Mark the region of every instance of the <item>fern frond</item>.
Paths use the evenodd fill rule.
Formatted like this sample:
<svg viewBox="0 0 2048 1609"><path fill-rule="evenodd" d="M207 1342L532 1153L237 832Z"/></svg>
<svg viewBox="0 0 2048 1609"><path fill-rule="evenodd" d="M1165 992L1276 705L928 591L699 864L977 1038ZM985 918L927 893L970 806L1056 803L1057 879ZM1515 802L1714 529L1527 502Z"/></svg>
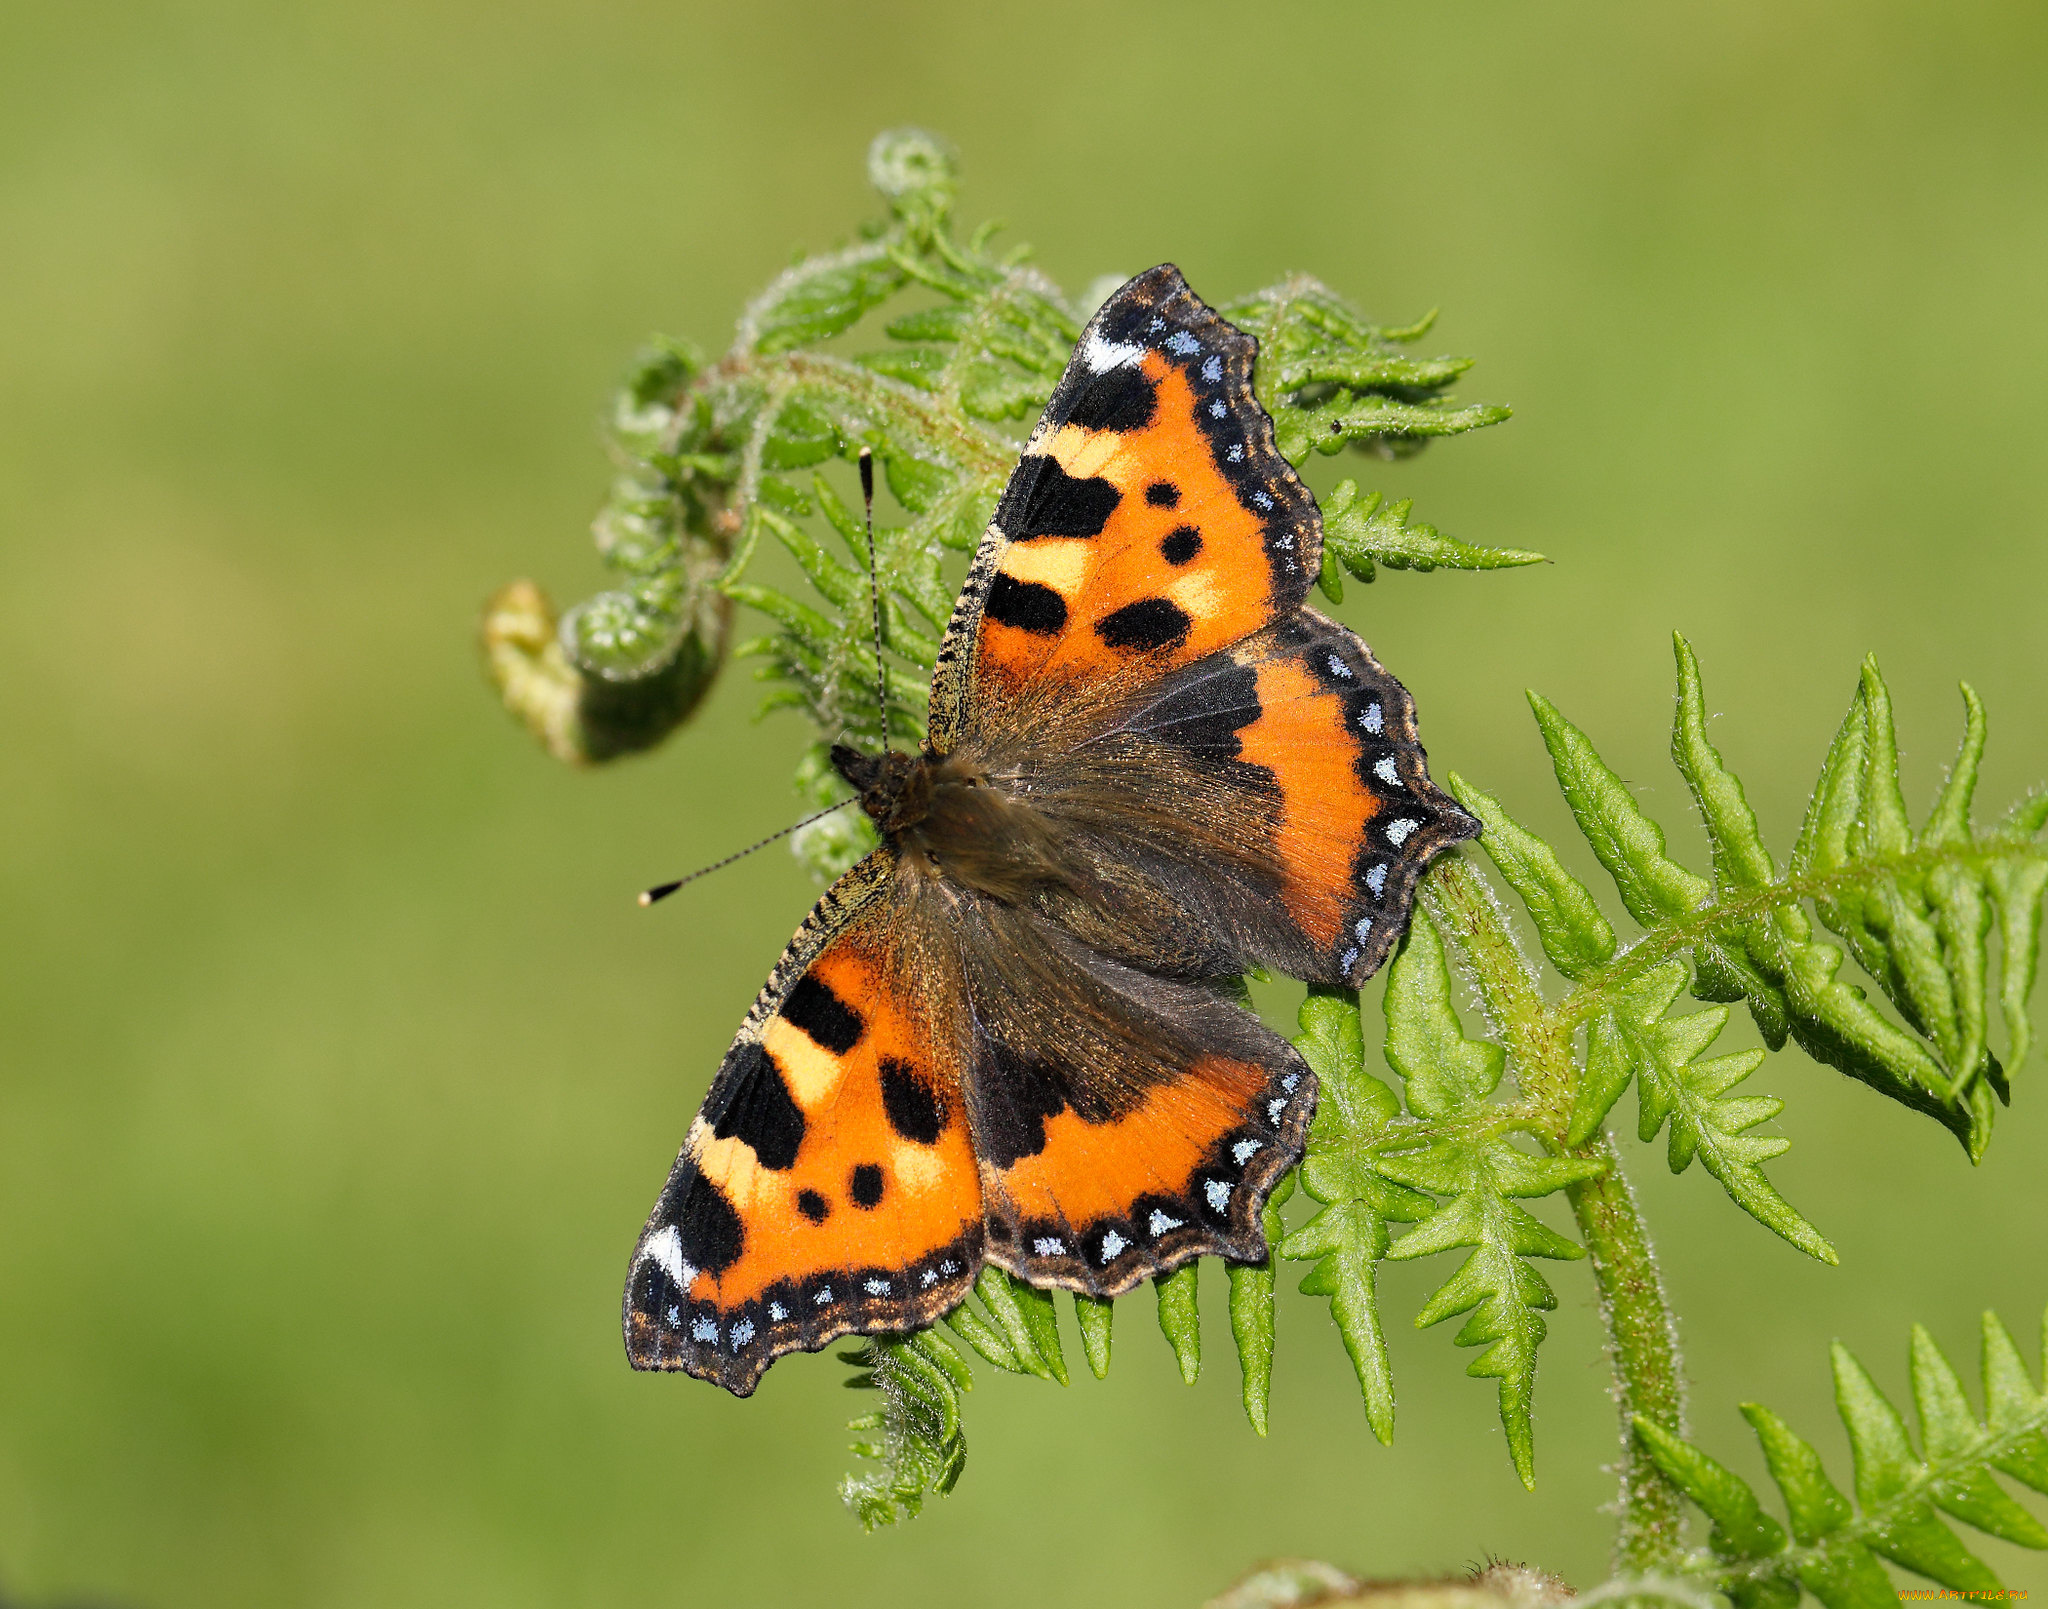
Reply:
<svg viewBox="0 0 2048 1609"><path fill-rule="evenodd" d="M1069 1379L1061 1347L1052 1296L1019 1281L993 1264L983 1266L974 1286L982 1307L963 1301L943 1321L987 1361L1004 1370L1068 1384Z"/></svg>
<svg viewBox="0 0 2048 1609"><path fill-rule="evenodd" d="M1229 1264L1231 1330L1240 1362L1243 1406L1254 1431L1262 1437L1267 1434L1270 1381L1276 1334L1275 1289L1276 1260L1287 1230L1281 1208L1294 1191L1295 1175L1287 1174L1275 1185L1263 1210L1262 1224L1269 1253L1260 1264Z"/></svg>
<svg viewBox="0 0 2048 1609"><path fill-rule="evenodd" d="M1341 602L1343 571L1368 584L1375 579L1376 566L1405 570L1427 571L1442 568L1484 570L1516 567L1543 562L1542 554L1484 547L1445 536L1432 526L1409 519L1412 499L1387 505L1380 492L1361 493L1354 480L1340 482L1323 505L1325 549L1319 588L1334 602Z"/></svg>
<svg viewBox="0 0 2048 1609"><path fill-rule="evenodd" d="M950 1492L964 1470L966 1445L960 1417L959 1394L972 1388L972 1376L964 1359L942 1338L929 1330L902 1337L868 1337L839 1356L860 1371L845 1382L850 1389L879 1391L883 1400L879 1410L848 1422L858 1437L850 1450L872 1467L846 1476L840 1496L868 1531L918 1515L928 1494Z"/></svg>
<svg viewBox="0 0 2048 1609"><path fill-rule="evenodd" d="M1786 1505L1787 1526L1769 1517L1747 1483L1686 1440L1639 1418L1634 1431L1658 1466L1713 1521L1708 1548L1687 1564L1688 1573L1730 1597L1742 1609L1791 1609L1804 1590L1832 1609L1873 1609L1899 1601L1879 1562L1881 1557L1964 1595L2000 1592L1997 1575L1967 1549L1943 1515L2023 1547L2048 1548L2048 1529L1994 1480L1994 1471L2048 1494L2048 1390L2035 1390L2009 1332L1987 1311L1982 1322L1986 1415L1979 1420L1955 1371L1924 1329L1914 1329L1909 1366L1923 1448L1916 1452L1904 1420L1846 1347L1833 1347L1836 1404L1854 1454L1854 1501L1830 1481L1815 1450L1769 1410L1753 1403L1743 1407Z"/></svg>
<svg viewBox="0 0 2048 1609"><path fill-rule="evenodd" d="M2035 840L2048 811L2029 802L1989 830L1972 826L1968 810L1986 733L1982 707L1967 689L1963 748L1927 824L1914 832L1899 794L1888 694L1874 664L1865 664L1848 717L1830 748L1787 869L1779 871L1738 779L1709 739L1698 660L1681 637L1672 754L1707 830L1713 877L1701 877L1670 856L1664 834L1582 731L1538 694L1530 702L1567 806L1642 936L1625 949L1590 891L1492 796L1453 773L1449 788L1484 825L1480 845L1525 906L1544 954L1572 987L1558 1002L1531 1004L1520 1032L1534 1063L1550 1058L1549 1088L1570 1088L1571 1104L1552 1136L1562 1150L1591 1144L1627 1087L1636 1085L1642 1140L1668 1130L1668 1164L1681 1173L1697 1158L1739 1206L1794 1245L1823 1261L1836 1260L1829 1242L1771 1185L1762 1168L1790 1142L1759 1130L1782 1110L1779 1099L1736 1090L1763 1062L1762 1052L1705 1055L1727 1020L1721 1005L1685 1016L1671 1011L1684 988L1707 1002L1745 1001L1771 1049L1788 1041L1945 1125L1980 1159L2009 1073L1990 1050L1989 999L1995 988L2006 1027L2007 1061L2015 1064L2032 1040L2026 1002L2036 963L2048 851ZM1847 955L1817 932L1816 915L1898 1010L1896 1021L1840 973ZM1559 1047L1582 1030L1585 1050L1577 1062ZM1994 929L2001 938L1995 967L1988 946Z"/></svg>
<svg viewBox="0 0 2048 1609"><path fill-rule="evenodd" d="M1400 1261L1470 1246L1472 1254L1426 1304L1415 1322L1422 1328L1463 1312L1472 1314L1456 1337L1458 1346L1486 1346L1467 1374L1498 1380L1501 1416L1513 1462L1525 1486L1535 1484L1531 1414L1536 1353L1547 1332L1540 1313L1556 1307L1556 1296L1529 1259L1577 1260L1586 1253L1514 1203L1547 1195L1606 1171L1601 1162L1533 1154L1511 1143L1510 1136L1524 1126L1516 1113L1491 1099L1504 1071L1504 1052L1491 1042L1466 1038L1451 1003L1452 980L1440 937L1428 913L1418 910L1389 972L1385 998L1388 1063L1406 1080L1408 1109L1435 1130L1419 1148L1380 1158L1381 1175L1408 1187L1447 1198L1395 1244L1388 1256Z"/></svg>
<svg viewBox="0 0 2048 1609"><path fill-rule="evenodd" d="M1445 391L1470 365L1468 358L1413 359L1395 349L1427 330L1395 331L1370 325L1325 286L1309 276L1297 276L1224 307L1224 315L1259 340L1261 356L1255 381L1262 404L1274 418L1276 446L1297 467L1315 450L1330 455L1350 444L1380 457L1407 456L1433 437L1460 433L1505 420L1511 410L1499 405L1454 406Z"/></svg>
<svg viewBox="0 0 2048 1609"><path fill-rule="evenodd" d="M1300 1176L1302 1187L1321 1209L1280 1243L1282 1257L1315 1264L1299 1285L1304 1293L1326 1297L1359 1381L1369 1425L1382 1445L1391 1442L1396 1411L1391 1372L1377 1300L1377 1270L1391 1248L1390 1222L1413 1222L1435 1210L1434 1199L1384 1177L1374 1162L1400 1112L1400 1101L1387 1085L1367 1071L1356 994L1309 993L1300 1010L1301 1035L1293 1041L1318 1077L1318 1103Z"/></svg>
<svg viewBox="0 0 2048 1609"><path fill-rule="evenodd" d="M2026 812L1986 831L1969 825L1968 802L1983 744L1983 715L1972 694L1963 751L1929 823L1914 833L1900 803L1888 697L1874 665L1865 666L1849 716L1831 748L1788 868L1780 873L1736 777L1707 738L1698 662L1681 638L1673 755L1708 832L1714 877L1701 878L1668 856L1664 835L1585 736L1548 702L1531 695L1539 727L1572 814L1645 937L1619 953L1589 893L1492 799L1455 776L1451 788L1487 825L1482 845L1530 910L1546 954L1575 987L1556 1007L1560 1027L1587 1029L1592 1051L1568 1133L1574 1144L1594 1132L1629 1081L1641 1079L1646 1139L1674 1112L1674 1166L1697 1154L1744 1208L1816 1256L1826 1243L1754 1171L1781 1146L1745 1132L1775 1114L1770 1102L1725 1094L1756 1062L1691 1060L1720 1029L1718 1012L1674 1020L1649 1008L1676 997L1670 965L1692 962L1692 994L1708 1001L1744 1000L1771 1048L1787 1041L1946 1125L1980 1158L2009 1072L1989 1050L1988 1001L1995 984L2006 1025L2009 1061L2032 1039L2025 1001L2035 968L2047 852L2035 839L2042 819ZM1840 973L1845 953L1818 935L1806 902L1899 1011L1895 1022ZM1995 969L1987 949L1994 928L2003 936Z"/></svg>

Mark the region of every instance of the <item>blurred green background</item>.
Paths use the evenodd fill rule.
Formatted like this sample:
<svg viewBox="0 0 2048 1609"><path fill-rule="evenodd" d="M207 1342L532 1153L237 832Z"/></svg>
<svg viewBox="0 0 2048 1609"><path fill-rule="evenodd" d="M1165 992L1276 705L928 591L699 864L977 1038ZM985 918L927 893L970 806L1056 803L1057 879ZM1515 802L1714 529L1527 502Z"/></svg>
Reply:
<svg viewBox="0 0 2048 1609"><path fill-rule="evenodd" d="M1431 751L1550 832L1566 825L1520 694L1538 686L1591 731L1697 863L1683 792L1664 758L1672 627L1699 647L1721 743L1783 851L1865 650L1892 679L1915 807L1929 799L1959 730L1958 676L1990 702L1986 815L2048 771L2042 440L2048 436L2048 12L2033 4L1147 5L196 3L15 3L0 11L0 900L0 1591L145 1606L1197 1602L1261 1556L1307 1552L1376 1575L1522 1556L1591 1584L1604 1569L1613 1428L1584 1268L1566 1265L1538 1397L1539 1491L1520 1491L1471 1355L1406 1326L1438 1268L1393 1267L1386 1281L1402 1417L1393 1449L1372 1442L1328 1317L1305 1297L1284 1301L1270 1441L1245 1429L1214 1270L1205 1378L1183 1389L1143 1298L1122 1303L1116 1369L1065 1390L980 1371L964 1485L912 1527L866 1539L834 1501L851 1399L832 1360L785 1361L751 1401L625 1368L616 1323L625 1256L720 1052L814 891L788 856L762 855L649 917L629 894L789 820L797 718L749 724L756 693L738 676L658 755L581 776L554 764L492 704L472 644L482 597L522 572L571 601L600 581L583 529L608 480L594 423L632 349L656 328L721 347L742 300L798 248L830 245L875 211L861 159L878 128L917 121L958 142L966 220L999 214L1068 288L1171 257L1211 299L1310 269L1389 322L1445 307L1428 347L1479 356L1463 396L1512 402L1513 422L1362 475L1458 536L1552 554L1535 572L1385 577L1342 609L1418 694ZM1932 1125L1789 1053L1754 1081L1789 1100L1777 1180L1842 1250L1839 1270L1808 1263L1655 1152L1629 1149L1684 1320L1701 1440L1751 1472L1737 1401L1770 1400L1848 1467L1829 1406L1825 1342L1845 1338L1900 1397L1909 1320L1971 1357L1976 1309L1995 1304L2031 1344L2048 1287L2048 1078L2031 1066L1980 1170ZM2048 1586L2039 1558L1984 1544L2010 1582Z"/></svg>

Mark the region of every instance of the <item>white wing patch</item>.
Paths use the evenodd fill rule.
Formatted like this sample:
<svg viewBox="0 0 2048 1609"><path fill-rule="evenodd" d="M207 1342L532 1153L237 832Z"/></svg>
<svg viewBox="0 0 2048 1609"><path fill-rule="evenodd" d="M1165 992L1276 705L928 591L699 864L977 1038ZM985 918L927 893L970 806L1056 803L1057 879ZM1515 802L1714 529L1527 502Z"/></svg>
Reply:
<svg viewBox="0 0 2048 1609"><path fill-rule="evenodd" d="M683 1258L678 1228L668 1224L649 1239L642 1248L641 1259L654 1261L667 1274L681 1292L687 1295L699 1272Z"/></svg>
<svg viewBox="0 0 2048 1609"><path fill-rule="evenodd" d="M1099 333L1090 333L1082 345L1082 355L1089 368L1097 374L1107 373L1115 368L1137 366L1142 360L1146 348L1138 345L1105 341Z"/></svg>

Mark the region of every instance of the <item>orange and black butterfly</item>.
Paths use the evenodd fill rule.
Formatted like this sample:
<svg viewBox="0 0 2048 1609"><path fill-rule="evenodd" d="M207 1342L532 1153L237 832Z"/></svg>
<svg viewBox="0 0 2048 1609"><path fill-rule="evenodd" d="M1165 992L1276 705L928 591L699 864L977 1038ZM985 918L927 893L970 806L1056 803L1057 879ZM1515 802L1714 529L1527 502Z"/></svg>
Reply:
<svg viewBox="0 0 2048 1609"><path fill-rule="evenodd" d="M1111 1297L1204 1254L1263 1259L1262 1202L1300 1155L1317 1096L1314 1076L1293 1049L1235 1000L1236 980L1257 965L1328 985L1357 985L1378 967L1404 927L1419 871L1478 825L1429 781L1408 694L1353 633L1304 604L1321 565L1321 520L1311 495L1278 452L1251 383L1257 344L1204 305L1169 264L1126 283L1091 320L1001 499L960 595L932 678L928 740L920 753L832 754L880 831L880 845L828 890L799 930L739 1030L635 1249L624 1304L625 1345L635 1367L684 1370L746 1396L775 1357L853 1332L902 1331L930 1323L965 1298L984 1260L1035 1284Z"/></svg>

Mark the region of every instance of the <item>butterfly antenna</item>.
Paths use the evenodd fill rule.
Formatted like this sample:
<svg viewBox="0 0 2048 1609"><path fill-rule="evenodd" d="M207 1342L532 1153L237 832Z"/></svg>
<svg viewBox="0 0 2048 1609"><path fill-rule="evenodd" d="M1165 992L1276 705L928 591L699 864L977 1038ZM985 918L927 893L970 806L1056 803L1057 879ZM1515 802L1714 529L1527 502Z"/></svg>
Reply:
<svg viewBox="0 0 2048 1609"><path fill-rule="evenodd" d="M666 898L687 884L725 867L855 802L850 796L772 834L747 848L678 879L646 889L637 896L638 905L646 907Z"/></svg>
<svg viewBox="0 0 2048 1609"><path fill-rule="evenodd" d="M883 749L886 753L891 748L888 723L887 671L883 658L883 607L879 590L873 519L874 477L872 451L864 445L859 452L859 472L864 500L867 545L870 574L874 651L877 671L878 695Z"/></svg>

